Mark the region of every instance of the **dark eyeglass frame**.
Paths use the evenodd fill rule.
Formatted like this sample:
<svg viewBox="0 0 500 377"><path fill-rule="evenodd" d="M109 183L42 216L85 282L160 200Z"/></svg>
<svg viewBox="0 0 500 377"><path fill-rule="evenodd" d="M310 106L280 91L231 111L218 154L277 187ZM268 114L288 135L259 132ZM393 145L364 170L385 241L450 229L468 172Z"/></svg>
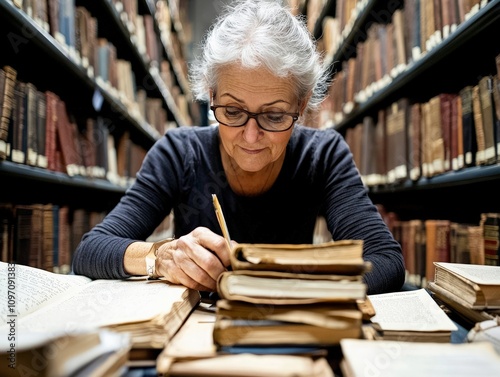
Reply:
<svg viewBox="0 0 500 377"><path fill-rule="evenodd" d="M241 109L236 106L214 105L209 107L214 114L214 116L219 123L224 125L228 127L241 127L245 125L248 121L251 118L255 119L258 126L263 130L269 132L283 132L289 130L295 123L299 117L299 113L295 113L279 112L272 111L256 113L251 112ZM275 114L288 115L292 117L292 121L289 127L285 129L281 130L271 130L263 127L259 122L257 117L264 114ZM217 108L236 108L240 111L244 113L248 116L247 120L242 124L237 126L233 125L229 125L219 121L215 115Z"/></svg>

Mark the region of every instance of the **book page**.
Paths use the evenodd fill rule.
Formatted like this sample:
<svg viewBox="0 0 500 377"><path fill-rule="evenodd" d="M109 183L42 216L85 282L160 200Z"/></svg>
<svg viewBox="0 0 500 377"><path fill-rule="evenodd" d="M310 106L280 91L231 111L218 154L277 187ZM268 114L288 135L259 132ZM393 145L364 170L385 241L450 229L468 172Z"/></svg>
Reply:
<svg viewBox="0 0 500 377"><path fill-rule="evenodd" d="M382 330L417 331L453 331L458 330L456 326L432 298L424 288L418 290L372 295L368 296L375 310L375 316L371 318L371 323L378 323Z"/></svg>
<svg viewBox="0 0 500 377"><path fill-rule="evenodd" d="M441 343L424 343L389 341L382 340L376 341L353 339L342 339L340 342L343 354L350 370L349 377L377 376L392 377L411 376L444 377L500 376L500 357L494 350L492 345L488 343L465 343L461 344Z"/></svg>
<svg viewBox="0 0 500 377"><path fill-rule="evenodd" d="M175 303L187 300L187 288L179 285L170 285L162 280L150 281L145 279L113 280L96 280L82 287L72 295L68 295L20 319L18 325L19 329L48 332L61 330L61 326L68 332L112 325L148 321L162 315L166 315L172 311Z"/></svg>
<svg viewBox="0 0 500 377"><path fill-rule="evenodd" d="M469 264L447 263L443 262L434 262L435 266L439 266L446 270L470 280L476 284L489 285L500 285L500 267L496 266L483 265Z"/></svg>
<svg viewBox="0 0 500 377"><path fill-rule="evenodd" d="M5 324L8 314L15 314L19 317L23 316L44 305L51 302L60 295L89 283L92 280L83 276L59 274L23 265L0 262L0 316Z"/></svg>

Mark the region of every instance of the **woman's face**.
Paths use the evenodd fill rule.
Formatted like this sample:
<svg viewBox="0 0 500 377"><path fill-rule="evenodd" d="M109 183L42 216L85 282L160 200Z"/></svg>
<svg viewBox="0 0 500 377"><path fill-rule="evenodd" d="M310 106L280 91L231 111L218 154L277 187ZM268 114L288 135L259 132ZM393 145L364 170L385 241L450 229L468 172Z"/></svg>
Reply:
<svg viewBox="0 0 500 377"><path fill-rule="evenodd" d="M254 69L244 69L235 64L221 70L217 90L213 96L213 105L234 106L255 113L271 111L278 112L299 113L299 101L294 92L294 85L289 79L277 77L264 68ZM248 122L242 127L231 127L220 125L219 130L222 145L226 152L234 161L240 169L249 172L258 172L282 156L292 133L293 127L286 131L280 132L269 132L262 129L258 126L255 119L249 118Z"/></svg>

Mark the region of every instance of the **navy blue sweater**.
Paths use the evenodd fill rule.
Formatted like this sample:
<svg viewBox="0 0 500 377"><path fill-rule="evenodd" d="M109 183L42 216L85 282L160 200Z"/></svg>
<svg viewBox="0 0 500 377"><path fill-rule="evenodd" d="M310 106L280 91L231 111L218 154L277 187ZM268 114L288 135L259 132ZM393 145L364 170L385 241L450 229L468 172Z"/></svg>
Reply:
<svg viewBox="0 0 500 377"><path fill-rule="evenodd" d="M268 192L256 197L245 197L235 194L229 186L221 162L218 127L182 127L168 131L148 152L135 182L105 219L84 236L75 253L73 261L73 272L95 278L128 278L123 267L123 256L128 245L137 240L145 240L173 208L175 236L181 237L201 225L217 233L222 234L214 212L211 194L216 193L223 209L231 238L239 243L311 243L317 215L324 216L334 240L351 239L364 239L364 259L372 263L372 269L365 277L369 294L398 290L404 282L404 265L400 247L391 234L368 196L348 147L341 135L333 129L321 130L296 125L286 150L286 155L282 169L274 185Z"/></svg>

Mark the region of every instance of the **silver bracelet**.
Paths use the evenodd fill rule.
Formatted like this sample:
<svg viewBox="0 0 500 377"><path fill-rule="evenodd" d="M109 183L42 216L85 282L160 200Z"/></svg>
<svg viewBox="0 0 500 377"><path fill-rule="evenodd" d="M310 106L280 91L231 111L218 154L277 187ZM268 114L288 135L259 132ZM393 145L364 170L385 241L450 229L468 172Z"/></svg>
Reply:
<svg viewBox="0 0 500 377"><path fill-rule="evenodd" d="M151 247L145 259L146 265L146 274L148 277L148 279L156 279L159 277L156 273L156 264L157 254L159 247L166 243L174 240L176 238L169 238L164 240L155 242Z"/></svg>

